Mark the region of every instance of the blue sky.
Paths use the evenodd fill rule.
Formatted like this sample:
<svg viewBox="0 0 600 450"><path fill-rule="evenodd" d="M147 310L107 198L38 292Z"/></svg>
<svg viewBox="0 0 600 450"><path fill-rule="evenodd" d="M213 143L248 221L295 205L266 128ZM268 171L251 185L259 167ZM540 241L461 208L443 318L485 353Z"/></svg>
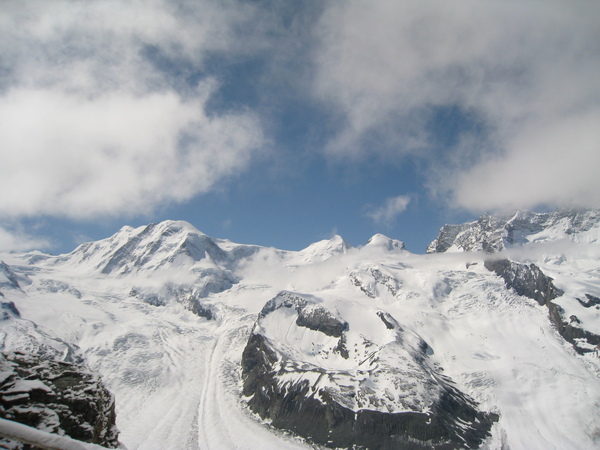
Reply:
<svg viewBox="0 0 600 450"><path fill-rule="evenodd" d="M353 245L361 245L377 231L404 241L410 251L421 253L444 223L472 220L484 211L570 207L600 207L600 26L600 4L587 1L478 2L356 1L293 2L259 1L196 1L92 2L59 0L51 2L8 2L0 13L0 224L0 249L68 252L81 242L108 237L125 224L137 226L166 219L185 219L210 236L287 249L298 249L338 233Z"/></svg>

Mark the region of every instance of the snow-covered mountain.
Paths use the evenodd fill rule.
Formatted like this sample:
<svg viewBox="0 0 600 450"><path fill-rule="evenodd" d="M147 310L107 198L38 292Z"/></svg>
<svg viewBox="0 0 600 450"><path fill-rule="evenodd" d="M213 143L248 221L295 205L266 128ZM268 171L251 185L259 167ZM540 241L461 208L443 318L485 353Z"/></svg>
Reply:
<svg viewBox="0 0 600 450"><path fill-rule="evenodd" d="M239 244L207 236L185 222L169 221L138 228L126 227L107 239L82 245L67 255L51 256L37 252L0 254L0 350L10 359L15 352L88 366L114 395L119 440L129 449L201 448L224 449L343 447L390 448L595 448L600 446L600 359L595 348L600 331L600 212L558 212L549 214L521 213L484 217L468 225L446 225L424 255L410 254L400 241L376 234L364 246L352 247L337 235L296 252Z"/></svg>
<svg viewBox="0 0 600 450"><path fill-rule="evenodd" d="M595 243L600 242L600 211L594 210L560 210L550 213L537 213L522 211L491 215L485 214L476 221L458 225L446 225L441 229L437 238L428 245L426 253L454 252L459 251L483 251L491 253L515 246L519 246L528 243L538 243L566 239L584 243Z"/></svg>

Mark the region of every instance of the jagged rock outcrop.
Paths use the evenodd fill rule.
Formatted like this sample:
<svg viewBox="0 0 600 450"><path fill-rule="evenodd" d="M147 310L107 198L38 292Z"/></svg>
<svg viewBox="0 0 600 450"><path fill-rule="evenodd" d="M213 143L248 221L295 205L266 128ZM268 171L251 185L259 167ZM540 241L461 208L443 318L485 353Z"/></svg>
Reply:
<svg viewBox="0 0 600 450"><path fill-rule="evenodd" d="M477 448L488 434L495 416L478 411L476 403L461 392L428 361L429 346L417 335L399 324L388 312L374 311L350 315L357 323L347 320L336 308L336 303L311 296L283 292L267 303L261 312L242 355L243 393L248 399L249 407L274 427L289 430L312 442L334 448ZM346 313L350 305L343 305Z"/></svg>
<svg viewBox="0 0 600 450"><path fill-rule="evenodd" d="M94 443L110 448L118 448L118 431L115 424L115 406L113 396L103 385L100 379L84 367L78 364L47 360L37 356L18 353L0 354L0 417L56 434L65 435L83 442ZM18 444L0 440L0 446L16 445L6 448L19 448Z"/></svg>
<svg viewBox="0 0 600 450"><path fill-rule="evenodd" d="M350 275L350 279L353 285L357 287L367 296L371 298L375 298L387 294L394 296L397 294L401 287L400 281L390 275L381 267L376 267L372 266L359 270L353 271Z"/></svg>
<svg viewBox="0 0 600 450"><path fill-rule="evenodd" d="M597 297L589 294L585 294L586 299L588 300L584 300L577 298L578 302L585 308L591 308L589 307L600 305L600 298Z"/></svg>
<svg viewBox="0 0 600 450"><path fill-rule="evenodd" d="M572 344L574 349L580 354L583 354L591 352L600 345L600 335L591 332L583 328L575 316L566 320L564 310L558 305L550 301L547 305L549 309L549 315L550 319L555 326L560 335L568 342Z"/></svg>
<svg viewBox="0 0 600 450"><path fill-rule="evenodd" d="M305 297L289 292L285 291L265 304L259 315L259 319L263 319L269 314L278 309L282 308L293 309L297 315L295 324L300 327L305 327L315 331L321 332L328 336L340 338L343 332L348 330L348 323L344 321L327 309L320 305L315 305L310 298Z"/></svg>
<svg viewBox="0 0 600 450"><path fill-rule="evenodd" d="M598 242L600 235L600 210L559 210L551 213L537 213L522 211L489 215L484 213L477 221L456 225L444 225L441 229L437 238L427 246L426 253L440 253L448 251L483 251L489 253L494 253L509 247L524 244L530 242L541 242L558 239L568 239L578 242Z"/></svg>
<svg viewBox="0 0 600 450"><path fill-rule="evenodd" d="M536 264L522 264L513 262L506 259L500 260L486 260L485 267L489 270L494 272L502 278L508 288L514 289L517 294L531 298L543 306L547 306L549 311L549 317L559 333L565 340L572 344L575 350L581 354L589 352L596 346L600 344L600 336L583 328L576 316L573 315L566 320L563 308L551 301L563 295L563 291L555 287L551 277L546 276ZM583 302L581 299L577 299L581 305L587 308L600 303L600 299L586 293L587 302Z"/></svg>
<svg viewBox="0 0 600 450"><path fill-rule="evenodd" d="M14 302L10 301L0 301L0 321L4 320L8 320L14 317L20 318L20 314ZM0 297L3 297L2 293L0 291Z"/></svg>
<svg viewBox="0 0 600 450"><path fill-rule="evenodd" d="M490 260L485 261L485 267L489 270L494 272L502 278L505 282L507 287L514 289L517 294L531 298L543 306L552 300L562 295L562 291L554 286L552 279L544 274L539 267L534 264L526 264L516 263L506 259Z"/></svg>

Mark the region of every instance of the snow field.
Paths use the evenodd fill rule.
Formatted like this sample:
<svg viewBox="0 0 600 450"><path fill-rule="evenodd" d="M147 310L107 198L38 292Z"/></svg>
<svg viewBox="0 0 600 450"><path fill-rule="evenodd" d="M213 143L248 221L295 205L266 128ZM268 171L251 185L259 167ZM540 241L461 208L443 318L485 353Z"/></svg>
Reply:
<svg viewBox="0 0 600 450"><path fill-rule="evenodd" d="M302 441L268 427L248 411L241 396L240 357L262 306L284 289L316 297L350 323L348 346L350 361L326 350L337 344L337 339L295 324L296 316L283 308L262 323L283 351L307 363L330 369L356 369L364 338L381 348L396 338L376 313L388 312L405 331L407 340L419 335L431 346L429 360L455 382L458 388L480 402L480 409L501 415L484 448L539 449L600 448L600 364L590 355L578 356L551 325L547 308L507 290L502 280L482 266L485 255L472 253L416 255L377 243L360 249L348 248L344 241L321 242L302 253L253 248L245 259L226 263L239 282L223 292L209 293L202 304L215 307L215 321L197 317L174 300L157 307L129 294L133 286L159 287L167 283L189 283L204 268L221 268L214 260L171 257L172 251L180 252L187 225L175 222L177 242L162 239L168 250L155 253L137 249L133 256L147 260L147 265L128 272L100 275L95 269L142 230L129 228L108 243L96 243L76 257L41 258L31 266L24 255L6 254L0 258L32 282L21 286L22 291L2 289L6 299L15 303L23 319L0 323L2 350L29 349L42 342L64 356L71 349L83 355L92 369L98 371L116 399L120 439L128 449L289 449L312 448ZM587 293L600 296L600 269L596 247L569 243L507 252L514 260L537 263L566 295L556 301L568 312L575 311L591 330L600 329L597 311L577 309L575 298ZM214 240L228 250L240 247L225 240ZM149 229L148 242L162 236ZM115 267L133 267L122 259ZM379 380L382 391L390 380Z"/></svg>

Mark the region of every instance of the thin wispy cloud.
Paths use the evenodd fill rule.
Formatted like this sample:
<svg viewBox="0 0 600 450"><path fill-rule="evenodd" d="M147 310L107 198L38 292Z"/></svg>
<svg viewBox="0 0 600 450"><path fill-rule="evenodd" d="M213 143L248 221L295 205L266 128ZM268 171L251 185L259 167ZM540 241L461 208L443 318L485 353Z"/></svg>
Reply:
<svg viewBox="0 0 600 450"><path fill-rule="evenodd" d="M31 236L19 227L0 225L0 251L24 251L49 247L50 243L46 240L42 238Z"/></svg>
<svg viewBox="0 0 600 450"><path fill-rule="evenodd" d="M401 195L394 197L388 198L382 206L369 208L371 209L365 214L373 220L375 224L389 226L397 217L399 215L405 211L411 199L409 195Z"/></svg>

